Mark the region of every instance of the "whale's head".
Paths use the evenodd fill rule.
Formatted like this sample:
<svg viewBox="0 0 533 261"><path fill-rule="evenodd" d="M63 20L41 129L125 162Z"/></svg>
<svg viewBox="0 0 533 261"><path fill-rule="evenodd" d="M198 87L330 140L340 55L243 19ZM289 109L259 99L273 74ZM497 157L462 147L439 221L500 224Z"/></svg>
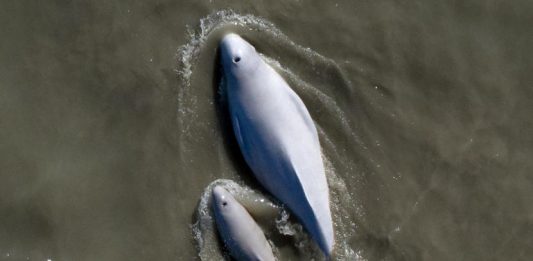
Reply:
<svg viewBox="0 0 533 261"><path fill-rule="evenodd" d="M224 73L228 78L239 79L253 73L262 61L259 55L253 46L237 34L231 33L224 36L219 45L221 57Z"/></svg>
<svg viewBox="0 0 533 261"><path fill-rule="evenodd" d="M213 201L213 207L216 214L221 214L225 216L230 215L233 211L235 207L235 204L238 204L233 196L225 189L220 186L215 186L212 191Z"/></svg>

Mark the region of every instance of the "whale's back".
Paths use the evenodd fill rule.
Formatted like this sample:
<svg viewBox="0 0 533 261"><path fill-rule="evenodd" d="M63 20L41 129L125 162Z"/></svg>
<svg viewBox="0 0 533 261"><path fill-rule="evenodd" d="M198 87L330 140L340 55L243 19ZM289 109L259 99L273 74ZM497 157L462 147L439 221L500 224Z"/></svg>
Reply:
<svg viewBox="0 0 533 261"><path fill-rule="evenodd" d="M228 79L228 92L231 116L236 137L245 159L262 185L283 203L287 205L291 210L302 222L311 235L328 255L331 251L333 246L333 229L329 204L329 191L322 160L319 141L315 125L302 101L279 74L261 59L260 64L253 72Z"/></svg>

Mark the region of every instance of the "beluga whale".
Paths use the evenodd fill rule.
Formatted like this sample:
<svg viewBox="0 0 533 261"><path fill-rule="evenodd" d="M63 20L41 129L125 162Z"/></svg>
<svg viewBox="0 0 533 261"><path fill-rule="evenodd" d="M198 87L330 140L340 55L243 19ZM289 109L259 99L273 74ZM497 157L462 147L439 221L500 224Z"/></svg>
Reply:
<svg viewBox="0 0 533 261"><path fill-rule="evenodd" d="M213 209L215 220L219 233L230 253L236 260L249 261L275 261L271 247L261 229L244 207L225 189L219 186L215 186L212 191L213 201Z"/></svg>
<svg viewBox="0 0 533 261"><path fill-rule="evenodd" d="M310 235L328 258L334 249L334 235L329 198L329 190L323 164L319 140L315 125L304 103L281 76L269 65L261 57L252 45L238 35L230 32L224 36L219 45L223 73L226 83L227 99L234 133L245 160L261 185L276 198L289 208L292 213L296 216Z"/></svg>

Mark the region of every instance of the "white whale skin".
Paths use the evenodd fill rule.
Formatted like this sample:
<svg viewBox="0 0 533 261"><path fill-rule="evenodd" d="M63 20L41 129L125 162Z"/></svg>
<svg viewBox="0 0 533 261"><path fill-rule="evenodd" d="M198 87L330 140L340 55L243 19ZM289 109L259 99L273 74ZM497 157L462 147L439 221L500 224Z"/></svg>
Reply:
<svg viewBox="0 0 533 261"><path fill-rule="evenodd" d="M334 245L334 238L329 199L329 190L325 174L317 131L313 121L303 102L280 75L260 57L253 46L239 36L232 33L224 36L219 46L224 74L227 84L228 101L234 132L244 158L259 182L272 194L292 211L297 216L311 236L327 256L331 255Z"/></svg>
<svg viewBox="0 0 533 261"><path fill-rule="evenodd" d="M243 261L274 261L275 259L270 245L261 229L243 206L226 190L219 186L215 186L212 191L213 199L213 211L215 215L215 220L219 233L230 253L236 260Z"/></svg>

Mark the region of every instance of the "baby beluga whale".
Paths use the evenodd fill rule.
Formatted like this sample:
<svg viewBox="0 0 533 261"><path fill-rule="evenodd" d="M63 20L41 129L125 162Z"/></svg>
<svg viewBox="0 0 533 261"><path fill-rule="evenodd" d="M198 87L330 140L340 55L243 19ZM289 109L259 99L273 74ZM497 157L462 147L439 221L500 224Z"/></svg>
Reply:
<svg viewBox="0 0 533 261"><path fill-rule="evenodd" d="M272 250L262 230L243 206L226 190L219 186L215 186L212 191L213 199L213 210L217 227L220 235L231 254L237 260L247 261L251 260L256 261L276 261Z"/></svg>
<svg viewBox="0 0 533 261"><path fill-rule="evenodd" d="M329 190L325 174L317 131L313 121L303 102L280 75L260 57L253 46L238 35L232 33L224 36L220 44L220 51L227 91L230 114L235 135L245 160L252 170L258 181L272 194L293 212L326 255L330 256L334 246L334 234L329 199Z"/></svg>

